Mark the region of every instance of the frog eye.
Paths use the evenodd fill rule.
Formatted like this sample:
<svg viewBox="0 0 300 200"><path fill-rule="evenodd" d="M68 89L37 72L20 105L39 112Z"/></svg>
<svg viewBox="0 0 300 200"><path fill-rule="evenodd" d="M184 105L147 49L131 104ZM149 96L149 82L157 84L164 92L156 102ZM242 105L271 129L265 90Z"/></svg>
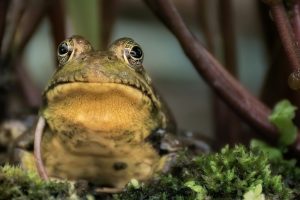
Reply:
<svg viewBox="0 0 300 200"><path fill-rule="evenodd" d="M72 54L73 49L70 43L65 41L61 43L60 43L57 50L57 54L59 63L61 65L65 64L69 59L71 54Z"/></svg>
<svg viewBox="0 0 300 200"><path fill-rule="evenodd" d="M139 59L143 57L143 53L141 48L137 46L135 46L131 49L130 54L130 56L136 59Z"/></svg>
<svg viewBox="0 0 300 200"><path fill-rule="evenodd" d="M133 46L133 47L129 49L125 49L128 51L125 51L125 57L128 62L130 65L131 66L136 69L140 69L142 67L143 57L144 57L142 49L138 46Z"/></svg>
<svg viewBox="0 0 300 200"><path fill-rule="evenodd" d="M58 54L61 56L66 55L69 51L69 47L67 43L66 42L62 42L58 47Z"/></svg>

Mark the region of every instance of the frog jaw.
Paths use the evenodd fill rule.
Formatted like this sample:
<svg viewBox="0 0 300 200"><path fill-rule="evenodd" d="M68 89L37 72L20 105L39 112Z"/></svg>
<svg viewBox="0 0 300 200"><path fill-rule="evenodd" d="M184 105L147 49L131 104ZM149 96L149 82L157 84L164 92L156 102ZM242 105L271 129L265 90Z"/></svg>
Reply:
<svg viewBox="0 0 300 200"><path fill-rule="evenodd" d="M105 76L101 77L101 79L99 77L95 78L88 76L83 75L81 72L79 77L79 73L75 73L74 76L70 76L63 78L55 79L52 81L50 83L46 88L43 94L47 101L49 92L51 93L50 97L54 94L55 94L57 88L61 88L57 86L77 83L88 84L94 83L95 84L113 84L122 85L126 87L135 89L139 91L145 95L149 97L157 109L160 109L161 105L161 104L157 96L154 92L152 88L138 79L132 79L120 78L112 77L108 78ZM99 81L99 79L102 80L103 81Z"/></svg>
<svg viewBox="0 0 300 200"><path fill-rule="evenodd" d="M149 97L140 91L132 87L126 85L113 83L75 83L60 84L46 93L47 103L46 110L43 111L43 114L54 130L61 125L54 123L62 123L58 121L66 123L64 119L68 119L77 125L84 126L84 129L90 130L95 132L99 131L102 134L114 133L114 137L121 137L125 129L126 130L131 130L131 132L140 132L140 135L134 139L147 137L143 134L148 133L157 125L157 117L157 110ZM47 118L50 116L54 116L57 118L57 122L52 122L55 124L51 124L51 119Z"/></svg>

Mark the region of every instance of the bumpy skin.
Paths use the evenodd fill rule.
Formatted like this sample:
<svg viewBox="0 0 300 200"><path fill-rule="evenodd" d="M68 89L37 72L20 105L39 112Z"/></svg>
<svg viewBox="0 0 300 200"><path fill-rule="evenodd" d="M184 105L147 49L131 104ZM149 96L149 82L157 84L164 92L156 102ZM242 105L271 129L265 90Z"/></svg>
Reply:
<svg viewBox="0 0 300 200"><path fill-rule="evenodd" d="M40 113L46 120L48 129L44 135L42 143L43 158L48 174L52 177L66 178L72 180L84 179L104 186L121 188L133 178L143 181L147 180L164 167L168 154L162 155L157 148L165 136L166 132L171 132L175 130L172 120L165 106L156 94L151 85L151 80L145 72L142 63L143 55L138 52L131 52L140 46L129 38L122 38L114 42L107 51L94 51L90 43L80 36L73 36L62 43L69 48L67 54L58 53L59 67L51 79L44 92L44 105Z"/></svg>

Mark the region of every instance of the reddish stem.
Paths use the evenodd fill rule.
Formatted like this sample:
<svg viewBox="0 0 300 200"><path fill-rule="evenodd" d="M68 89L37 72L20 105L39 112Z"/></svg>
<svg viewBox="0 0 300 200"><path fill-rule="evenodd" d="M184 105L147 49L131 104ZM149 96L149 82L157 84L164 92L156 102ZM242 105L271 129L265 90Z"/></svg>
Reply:
<svg viewBox="0 0 300 200"><path fill-rule="evenodd" d="M201 30L204 36L206 45L209 51L213 53L215 52L214 45L214 40L212 26L210 22L210 18L208 16L209 6L210 0L200 0L202 1L198 1L194 2L196 3L198 19Z"/></svg>
<svg viewBox="0 0 300 200"><path fill-rule="evenodd" d="M285 10L283 3L280 1L276 1L272 2L267 2L270 7L271 13L273 18L280 37L285 52L289 62L289 66L291 67L291 71L295 71L295 70L300 68L300 65L298 53L297 43L293 35L293 33L292 28Z"/></svg>
<svg viewBox="0 0 300 200"><path fill-rule="evenodd" d="M29 5L28 4L26 1L20 0L22 1L13 1L10 6L11 8L11 15L13 16L11 21L10 24L11 28L10 33L6 39L7 39L6 45L4 49L3 58L5 65L8 66L11 59L12 54L14 47L14 41L17 34L18 27L20 26L20 23L25 11Z"/></svg>
<svg viewBox="0 0 300 200"><path fill-rule="evenodd" d="M170 0L145 0L148 5L174 34L180 43L185 53L194 65L195 68L198 72L222 99L243 119L250 125L258 130L265 136L274 141L278 138L278 133L276 129L268 120L268 116L270 113L270 109L268 108L245 89L235 78L231 76L213 56L201 45L188 29L179 14L177 10Z"/></svg>
<svg viewBox="0 0 300 200"><path fill-rule="evenodd" d="M50 21L52 32L53 37L54 41L54 46L56 47L65 39L66 35L66 22L64 9L64 5L62 0L53 0L54 2L50 7L48 11L48 16Z"/></svg>
<svg viewBox="0 0 300 200"><path fill-rule="evenodd" d="M224 52L224 57L226 68L229 72L235 76L236 76L237 72L237 66L236 51L235 32L233 10L232 0L228 0L224 1L220 1L220 13L219 17L221 30L222 40Z"/></svg>
<svg viewBox="0 0 300 200"><path fill-rule="evenodd" d="M293 14L291 19L293 31L295 36L296 41L299 43L300 41L300 0L295 0L293 6L292 5L292 10Z"/></svg>
<svg viewBox="0 0 300 200"><path fill-rule="evenodd" d="M38 120L37 126L35 131L34 140L34 158L35 156L36 165L38 172L41 178L45 180L48 180L48 176L42 160L41 144L43 132L45 125L45 120L44 118L40 116Z"/></svg>
<svg viewBox="0 0 300 200"><path fill-rule="evenodd" d="M219 1L219 24L221 32L222 43L222 47L224 54L224 63L226 68L233 76L237 77L237 62L236 53L234 19L232 0L228 0L224 1ZM241 128L240 124L241 122L239 118L232 111L220 98L214 100L215 122L216 126L215 126L217 138L220 138L221 145L219 146L221 147L226 144L234 144L238 142L242 142Z"/></svg>
<svg viewBox="0 0 300 200"><path fill-rule="evenodd" d="M8 6L10 2L11 1L5 0L1 0L0 3L0 50L2 46L2 42L5 30L6 19L7 9L8 11Z"/></svg>
<svg viewBox="0 0 300 200"><path fill-rule="evenodd" d="M120 0L111 0L107 1L106 0L102 1L99 1L99 6L101 10L101 16L100 21L102 22L101 25L101 43L100 45L102 49L106 49L109 44L111 37L112 32L113 30L113 26L116 18L119 1Z"/></svg>
<svg viewBox="0 0 300 200"><path fill-rule="evenodd" d="M24 14L19 27L17 31L21 33L18 37L15 38L15 42L16 52L12 52L14 57L16 53L21 54L34 33L40 24L43 18L46 16L47 12L46 12L49 7L53 2L44 0L43 1L37 2L34 4L30 5L30 6Z"/></svg>

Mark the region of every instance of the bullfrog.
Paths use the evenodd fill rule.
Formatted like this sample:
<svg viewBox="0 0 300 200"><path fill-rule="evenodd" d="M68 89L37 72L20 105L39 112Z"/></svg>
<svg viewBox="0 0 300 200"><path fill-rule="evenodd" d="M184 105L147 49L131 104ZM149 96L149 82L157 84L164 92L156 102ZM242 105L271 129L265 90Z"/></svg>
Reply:
<svg viewBox="0 0 300 200"><path fill-rule="evenodd" d="M40 115L45 118L47 127L42 140L42 157L47 173L51 177L73 180L86 180L102 186L114 188L123 188L132 178L141 181L147 181L159 172L163 171L171 159L173 152L179 148L180 142L173 136L176 131L176 126L173 118L168 108L153 88L151 79L145 71L143 64L144 53L140 45L130 38L121 38L112 43L106 51L96 51L88 41L80 36L72 36L61 43L58 47L57 53L58 61L58 68L50 80L43 93L43 106L40 111Z"/></svg>

